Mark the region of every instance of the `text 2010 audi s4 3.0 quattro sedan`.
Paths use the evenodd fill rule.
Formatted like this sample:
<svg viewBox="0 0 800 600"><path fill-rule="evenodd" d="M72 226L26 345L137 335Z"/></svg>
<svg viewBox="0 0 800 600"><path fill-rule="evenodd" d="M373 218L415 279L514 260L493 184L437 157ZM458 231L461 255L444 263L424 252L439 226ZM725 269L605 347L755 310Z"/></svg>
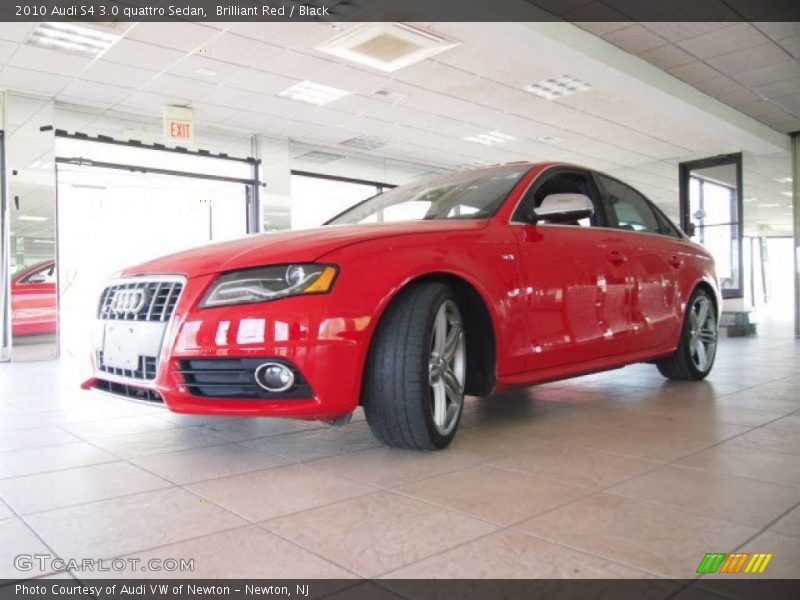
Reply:
<svg viewBox="0 0 800 600"><path fill-rule="evenodd" d="M165 404L174 412L219 415L256 415L344 421L360 403L375 435L389 445L430 450L447 446L457 430L465 394L483 396L495 391L648 361L671 379L702 380L713 366L717 341L717 319L721 303L712 259L639 192L614 178L575 166L541 163L505 165L443 176L399 187L360 203L318 229L260 235L179 253L130 268L105 288L99 303L93 377L83 387Z"/></svg>

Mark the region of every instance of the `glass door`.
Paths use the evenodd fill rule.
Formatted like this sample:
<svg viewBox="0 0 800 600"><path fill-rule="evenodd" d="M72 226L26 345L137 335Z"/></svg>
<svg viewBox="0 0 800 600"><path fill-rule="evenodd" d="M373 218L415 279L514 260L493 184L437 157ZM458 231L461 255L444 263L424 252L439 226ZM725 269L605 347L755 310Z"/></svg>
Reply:
<svg viewBox="0 0 800 600"><path fill-rule="evenodd" d="M695 241L707 248L714 258L722 292L724 298L742 298L744 294L742 260L742 190L741 155L736 154L680 164L681 220L684 231Z"/></svg>

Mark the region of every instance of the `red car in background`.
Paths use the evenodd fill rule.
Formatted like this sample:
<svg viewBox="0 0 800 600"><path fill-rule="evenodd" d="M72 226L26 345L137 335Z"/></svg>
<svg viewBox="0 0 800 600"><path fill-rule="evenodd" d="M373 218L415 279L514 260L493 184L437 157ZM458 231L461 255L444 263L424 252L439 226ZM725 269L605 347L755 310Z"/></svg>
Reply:
<svg viewBox="0 0 800 600"><path fill-rule="evenodd" d="M56 333L57 323L57 300L56 269L54 260L48 260L29 267L15 274L11 281L12 336L52 335Z"/></svg>
<svg viewBox="0 0 800 600"><path fill-rule="evenodd" d="M178 413L296 417L343 421L361 404L374 435L391 446L426 449L446 447L458 427L465 395L486 396L496 391L644 362L653 362L667 378L700 381L712 370L721 302L711 254L690 240L643 195L617 179L576 166L542 163L506 165L447 175L402 186L362 202L317 229L256 236L179 253L127 269L105 288L99 302L92 377L84 386L131 398L161 403Z"/></svg>

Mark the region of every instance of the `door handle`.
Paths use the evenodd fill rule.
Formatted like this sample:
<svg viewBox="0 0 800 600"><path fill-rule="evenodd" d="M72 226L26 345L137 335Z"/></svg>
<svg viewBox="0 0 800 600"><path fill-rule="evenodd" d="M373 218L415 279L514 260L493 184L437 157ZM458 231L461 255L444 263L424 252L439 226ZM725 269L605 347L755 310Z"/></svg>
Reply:
<svg viewBox="0 0 800 600"><path fill-rule="evenodd" d="M613 250L608 253L607 259L613 264L617 266L621 265L627 262L628 259L626 255L616 250Z"/></svg>
<svg viewBox="0 0 800 600"><path fill-rule="evenodd" d="M672 267L677 269L681 267L683 261L676 255L672 255L668 260L668 262Z"/></svg>

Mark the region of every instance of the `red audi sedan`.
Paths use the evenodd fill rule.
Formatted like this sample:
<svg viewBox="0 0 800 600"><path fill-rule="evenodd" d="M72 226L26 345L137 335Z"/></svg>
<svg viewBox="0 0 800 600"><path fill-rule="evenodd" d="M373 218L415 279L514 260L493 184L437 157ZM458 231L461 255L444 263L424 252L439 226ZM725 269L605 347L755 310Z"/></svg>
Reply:
<svg viewBox="0 0 800 600"><path fill-rule="evenodd" d="M56 272L55 261L50 260L38 263L13 275L11 281L11 300L12 312L11 323L13 336L51 335L56 333L57 325L57 305Z"/></svg>
<svg viewBox="0 0 800 600"><path fill-rule="evenodd" d="M643 195L617 179L572 165L540 163L504 165L438 177L400 187L359 203L318 229L255 236L182 252L127 269L105 289L99 303L92 376L83 387L163 404L176 413L289 417L343 422L361 404L374 435L389 445L422 449L443 448L455 436L465 395L485 396L497 391L650 361L669 379L702 380L711 370L715 357L721 301L711 255L690 240Z"/></svg>

